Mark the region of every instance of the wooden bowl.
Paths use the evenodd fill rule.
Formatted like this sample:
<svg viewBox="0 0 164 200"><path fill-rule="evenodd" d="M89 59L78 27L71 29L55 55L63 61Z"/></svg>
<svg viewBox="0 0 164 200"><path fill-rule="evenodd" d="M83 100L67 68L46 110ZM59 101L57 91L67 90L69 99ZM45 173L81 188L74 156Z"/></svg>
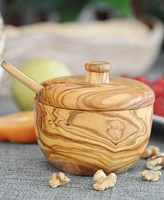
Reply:
<svg viewBox="0 0 164 200"><path fill-rule="evenodd" d="M87 72L86 76L77 76L58 78L46 81L42 85L44 86L40 93L36 96L34 109L35 111L36 131L38 143L45 157L54 165L61 170L75 174L86 175L93 175L97 170L102 169L107 173L112 172L119 173L126 170L136 163L141 156L149 140L152 123L152 117L154 98L154 93L148 86L140 82L122 77L109 77L108 73L110 69L110 65L105 62L88 62L85 66Z"/></svg>

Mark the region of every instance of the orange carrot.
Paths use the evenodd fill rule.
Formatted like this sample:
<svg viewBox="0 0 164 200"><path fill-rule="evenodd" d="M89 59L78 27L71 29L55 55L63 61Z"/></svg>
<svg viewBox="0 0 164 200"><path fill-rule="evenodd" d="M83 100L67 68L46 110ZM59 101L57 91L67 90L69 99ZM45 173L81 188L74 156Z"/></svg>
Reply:
<svg viewBox="0 0 164 200"><path fill-rule="evenodd" d="M4 116L0 117L0 140L7 140L19 143L28 143L35 142L36 140L35 130L34 125L34 113L31 111L23 111L25 112L21 112Z"/></svg>

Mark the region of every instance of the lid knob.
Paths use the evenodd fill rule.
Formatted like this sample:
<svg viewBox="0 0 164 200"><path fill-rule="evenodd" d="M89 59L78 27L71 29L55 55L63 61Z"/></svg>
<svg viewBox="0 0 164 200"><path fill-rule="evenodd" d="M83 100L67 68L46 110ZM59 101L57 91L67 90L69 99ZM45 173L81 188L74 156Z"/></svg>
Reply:
<svg viewBox="0 0 164 200"><path fill-rule="evenodd" d="M85 82L96 83L109 83L109 76L108 74L111 68L110 64L108 62L100 61L90 61L85 64L85 68L87 71L86 77L85 78Z"/></svg>

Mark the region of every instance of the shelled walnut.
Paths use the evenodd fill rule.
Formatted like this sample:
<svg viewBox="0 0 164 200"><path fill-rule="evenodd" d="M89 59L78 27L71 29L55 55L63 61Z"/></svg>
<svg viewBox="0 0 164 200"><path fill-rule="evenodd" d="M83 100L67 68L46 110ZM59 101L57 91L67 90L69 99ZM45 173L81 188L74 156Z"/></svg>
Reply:
<svg viewBox="0 0 164 200"><path fill-rule="evenodd" d="M66 177L64 173L61 172L57 174L55 173L52 175L50 180L49 183L52 188L59 187L57 186L63 185L69 182L71 180L67 177Z"/></svg>
<svg viewBox="0 0 164 200"><path fill-rule="evenodd" d="M101 170L99 170L94 174L93 178L95 182L100 182L106 178L106 175L103 170L99 169Z"/></svg>
<svg viewBox="0 0 164 200"><path fill-rule="evenodd" d="M158 181L160 176L162 176L162 173L159 171L145 170L143 171L142 171L141 175L144 180L151 181L153 182Z"/></svg>
<svg viewBox="0 0 164 200"><path fill-rule="evenodd" d="M163 168L164 166L164 153L161 153L161 154L154 156L148 159L146 163L146 167L149 169L154 170L159 170Z"/></svg>
<svg viewBox="0 0 164 200"><path fill-rule="evenodd" d="M102 171L104 170L99 170L94 174L93 178L96 183L92 186L97 190L102 191L106 189L114 187L114 186L116 183L116 178L117 180L116 174L112 173L110 173L107 177L106 174Z"/></svg>
<svg viewBox="0 0 164 200"><path fill-rule="evenodd" d="M141 157L142 158L147 158L160 154L160 149L158 147L151 145L147 147L143 153Z"/></svg>

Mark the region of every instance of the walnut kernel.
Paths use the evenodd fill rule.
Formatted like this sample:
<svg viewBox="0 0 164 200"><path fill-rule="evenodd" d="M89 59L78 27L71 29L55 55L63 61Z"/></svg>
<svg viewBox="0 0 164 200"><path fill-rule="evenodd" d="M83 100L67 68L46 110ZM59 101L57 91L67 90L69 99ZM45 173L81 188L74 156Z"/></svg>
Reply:
<svg viewBox="0 0 164 200"><path fill-rule="evenodd" d="M92 186L96 189L94 190L97 190L102 191L106 189L114 187L114 186L116 183L116 178L117 180L116 174L112 173L110 173L110 174L103 179L104 180L98 181Z"/></svg>
<svg viewBox="0 0 164 200"><path fill-rule="evenodd" d="M158 181L159 177L162 176L162 173L159 171L145 170L143 171L142 171L141 175L144 180L151 181L153 182Z"/></svg>
<svg viewBox="0 0 164 200"><path fill-rule="evenodd" d="M50 180L49 183L52 188L59 187L57 186L63 185L69 182L71 180L67 177L66 177L64 173L61 172L57 174L55 173L52 175Z"/></svg>
<svg viewBox="0 0 164 200"><path fill-rule="evenodd" d="M141 157L142 158L147 158L160 154L160 149L158 147L151 145L147 147L143 153Z"/></svg>
<svg viewBox="0 0 164 200"><path fill-rule="evenodd" d="M146 167L149 169L154 170L159 170L163 168L164 166L164 153L161 153L161 154L154 156L148 159L146 163Z"/></svg>
<svg viewBox="0 0 164 200"><path fill-rule="evenodd" d="M101 170L99 170L94 174L93 178L95 182L100 182L106 178L106 175L103 170L99 169Z"/></svg>

